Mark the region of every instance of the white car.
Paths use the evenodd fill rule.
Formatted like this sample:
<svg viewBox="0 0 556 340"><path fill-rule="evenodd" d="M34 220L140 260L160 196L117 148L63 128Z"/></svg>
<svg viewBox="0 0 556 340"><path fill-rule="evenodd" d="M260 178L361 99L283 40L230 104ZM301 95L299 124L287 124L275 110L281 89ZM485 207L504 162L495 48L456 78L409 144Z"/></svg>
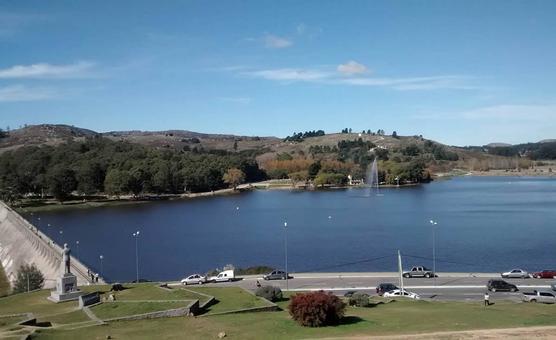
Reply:
<svg viewBox="0 0 556 340"><path fill-rule="evenodd" d="M529 278L530 276L528 272L521 269L511 269L513 270L503 273L501 273L501 277L504 278Z"/></svg>
<svg viewBox="0 0 556 340"><path fill-rule="evenodd" d="M395 298L396 297L404 297L413 299L418 300L420 299L420 296L417 294L412 292L408 292L408 291L404 289L403 292L403 296L401 289L396 289L391 291L390 291L383 294L383 297Z"/></svg>
<svg viewBox="0 0 556 340"><path fill-rule="evenodd" d="M224 270L217 275L209 278L208 279L209 282L230 282L235 280L235 275L234 270Z"/></svg>
<svg viewBox="0 0 556 340"><path fill-rule="evenodd" d="M181 280L181 283L185 285L194 284L202 284L206 282L206 277L199 274L193 274L189 276L188 277Z"/></svg>

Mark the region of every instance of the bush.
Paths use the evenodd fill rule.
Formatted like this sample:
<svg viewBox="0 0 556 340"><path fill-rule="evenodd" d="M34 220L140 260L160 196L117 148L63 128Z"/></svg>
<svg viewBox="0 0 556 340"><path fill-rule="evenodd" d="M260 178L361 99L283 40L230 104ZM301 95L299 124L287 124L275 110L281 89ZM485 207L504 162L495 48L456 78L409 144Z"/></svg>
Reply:
<svg viewBox="0 0 556 340"><path fill-rule="evenodd" d="M370 297L368 294L361 292L355 292L349 299L349 305L352 306L362 307L366 307L370 306Z"/></svg>
<svg viewBox="0 0 556 340"><path fill-rule="evenodd" d="M262 286L258 288L257 288L255 292L256 295L260 297L264 298L270 301L275 302L281 300L283 296L282 293L281 289L279 287L271 286Z"/></svg>
<svg viewBox="0 0 556 340"><path fill-rule="evenodd" d="M41 289L44 285L44 276L36 266L35 264L27 265L29 264L22 264L19 268L16 280L14 286L14 292L19 293Z"/></svg>
<svg viewBox="0 0 556 340"><path fill-rule="evenodd" d="M345 303L339 298L331 293L326 293L322 291L303 294L298 294L293 296L289 305L289 312L293 319L303 326L318 327L338 324L340 320L343 316L345 311Z"/></svg>

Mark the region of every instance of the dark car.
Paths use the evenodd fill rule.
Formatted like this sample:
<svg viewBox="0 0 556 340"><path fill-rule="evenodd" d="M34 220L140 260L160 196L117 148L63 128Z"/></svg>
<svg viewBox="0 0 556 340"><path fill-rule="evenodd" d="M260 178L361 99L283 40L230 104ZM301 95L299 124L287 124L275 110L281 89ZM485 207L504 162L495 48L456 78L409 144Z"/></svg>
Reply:
<svg viewBox="0 0 556 340"><path fill-rule="evenodd" d="M399 288L395 285L391 283L380 283L376 288L376 293L381 296L385 293L394 290Z"/></svg>
<svg viewBox="0 0 556 340"><path fill-rule="evenodd" d="M518 291L518 289L516 285L505 282L507 281L501 280L489 280L487 284L487 289L493 292L500 291L505 291L514 292Z"/></svg>
<svg viewBox="0 0 556 340"><path fill-rule="evenodd" d="M556 270L544 270L542 271L533 273L533 277L536 278L548 278L550 279L556 277Z"/></svg>
<svg viewBox="0 0 556 340"><path fill-rule="evenodd" d="M263 279L266 280L285 280L286 278L286 272L279 270L275 270L270 273L263 276ZM288 275L287 277L288 279L292 278L292 277Z"/></svg>

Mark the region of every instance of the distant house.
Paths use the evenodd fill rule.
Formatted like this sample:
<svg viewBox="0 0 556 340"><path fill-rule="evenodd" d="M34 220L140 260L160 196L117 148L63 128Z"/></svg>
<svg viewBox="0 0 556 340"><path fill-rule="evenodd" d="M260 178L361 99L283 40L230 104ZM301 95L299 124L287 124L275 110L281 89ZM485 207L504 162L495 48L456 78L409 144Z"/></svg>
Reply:
<svg viewBox="0 0 556 340"><path fill-rule="evenodd" d="M350 175L348 175L348 185L351 186L357 186L364 185L365 183L363 179L355 179Z"/></svg>

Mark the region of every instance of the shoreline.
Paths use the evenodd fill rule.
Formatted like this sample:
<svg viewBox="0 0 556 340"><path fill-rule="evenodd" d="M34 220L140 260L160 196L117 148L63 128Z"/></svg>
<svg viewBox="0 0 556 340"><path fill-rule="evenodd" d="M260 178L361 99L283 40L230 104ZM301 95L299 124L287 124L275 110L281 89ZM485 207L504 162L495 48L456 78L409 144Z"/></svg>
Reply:
<svg viewBox="0 0 556 340"><path fill-rule="evenodd" d="M118 198L105 196L98 196L98 199L77 199L68 201L61 203L53 199L43 199L31 200L21 205L15 205L11 208L22 214L69 209L86 209L102 207L109 207L123 205L128 205L143 204L160 201L171 201L213 197L220 196L236 195L246 191L263 190L319 191L324 190L355 189L363 189L367 187L363 185L349 186L350 185L341 186L328 186L315 188L311 188L304 185L299 185L293 186L289 180L268 180L260 182L241 184L236 189L228 188L205 192L177 194L164 194L160 195L150 194L138 197L127 195ZM433 176L434 180L444 180L456 177L470 176L473 177L544 177L550 179L556 177L556 172L539 172L521 171L492 170L488 171L457 171L446 173L438 173ZM427 183L410 183L397 186L389 184L380 185L380 188L388 189L397 188L413 188Z"/></svg>

